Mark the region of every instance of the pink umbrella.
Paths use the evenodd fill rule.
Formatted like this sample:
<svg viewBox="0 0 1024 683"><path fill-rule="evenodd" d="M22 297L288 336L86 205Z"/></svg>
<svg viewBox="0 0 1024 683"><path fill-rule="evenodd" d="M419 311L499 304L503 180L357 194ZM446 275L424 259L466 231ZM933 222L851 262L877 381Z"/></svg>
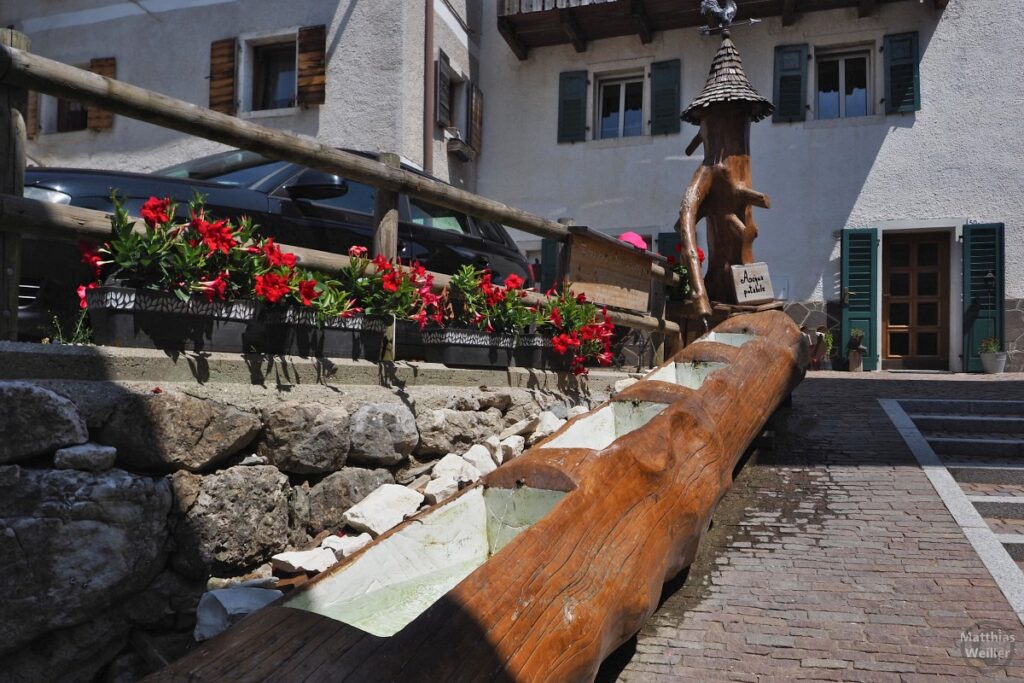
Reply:
<svg viewBox="0 0 1024 683"><path fill-rule="evenodd" d="M619 235L618 239L631 245L639 249L647 250L648 246L645 240L637 233L630 231Z"/></svg>

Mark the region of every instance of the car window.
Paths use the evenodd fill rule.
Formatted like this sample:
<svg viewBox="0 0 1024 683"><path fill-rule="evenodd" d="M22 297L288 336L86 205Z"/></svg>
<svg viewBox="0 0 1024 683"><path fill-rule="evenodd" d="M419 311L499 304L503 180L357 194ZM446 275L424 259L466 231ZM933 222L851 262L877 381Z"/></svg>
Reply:
<svg viewBox="0 0 1024 683"><path fill-rule="evenodd" d="M201 158L155 171L152 174L167 177L215 182L227 185L250 187L286 166L286 162L272 160L252 152L238 150Z"/></svg>
<svg viewBox="0 0 1024 683"><path fill-rule="evenodd" d="M436 229L446 230L470 234L470 230L468 217L454 210L434 205L418 199L410 197L411 220L415 224Z"/></svg>
<svg viewBox="0 0 1024 683"><path fill-rule="evenodd" d="M488 241L506 246L508 246L508 243L504 236L503 232L500 226L494 222L476 218L475 222L477 227L484 239Z"/></svg>
<svg viewBox="0 0 1024 683"><path fill-rule="evenodd" d="M314 200L315 204L349 212L357 212L372 216L374 212L376 187L344 179L338 176L308 169L292 182L288 183L289 186L314 185L340 185L344 183L347 189L343 195Z"/></svg>

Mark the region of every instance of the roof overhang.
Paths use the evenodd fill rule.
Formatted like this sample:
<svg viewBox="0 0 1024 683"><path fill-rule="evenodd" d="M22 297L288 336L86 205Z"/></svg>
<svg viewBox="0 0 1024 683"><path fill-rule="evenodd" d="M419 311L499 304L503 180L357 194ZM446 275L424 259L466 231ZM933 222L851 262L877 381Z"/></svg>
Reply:
<svg viewBox="0 0 1024 683"><path fill-rule="evenodd" d="M578 52L585 52L590 41L635 34L642 43L650 43L654 32L706 25L706 21L700 13L700 0L499 0L498 30L521 61L527 59L530 49L571 43ZM736 22L747 19L781 16L784 25L794 24L802 13L843 8L857 8L859 17L871 16L880 4L907 0L741 0ZM944 9L949 0L927 0L938 10Z"/></svg>

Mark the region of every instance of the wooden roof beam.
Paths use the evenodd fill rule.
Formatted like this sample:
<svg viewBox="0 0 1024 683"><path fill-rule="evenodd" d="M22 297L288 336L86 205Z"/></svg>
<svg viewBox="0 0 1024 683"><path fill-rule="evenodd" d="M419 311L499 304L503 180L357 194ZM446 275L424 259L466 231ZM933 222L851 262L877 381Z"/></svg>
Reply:
<svg viewBox="0 0 1024 683"><path fill-rule="evenodd" d="M877 6L877 0L859 0L858 5L858 18L864 18L870 16L875 13Z"/></svg>
<svg viewBox="0 0 1024 683"><path fill-rule="evenodd" d="M653 38L653 34L649 19L647 15L646 8L644 0L631 0L630 13L636 25L638 34L643 44L647 44L651 42Z"/></svg>
<svg viewBox="0 0 1024 683"><path fill-rule="evenodd" d="M781 4L781 10L783 26L790 26L794 24L796 20L796 0L780 0Z"/></svg>
<svg viewBox="0 0 1024 683"><path fill-rule="evenodd" d="M500 33L519 60L526 60L528 57L528 48L519 38L516 32L513 22L506 16L500 16L498 19L498 29Z"/></svg>
<svg viewBox="0 0 1024 683"><path fill-rule="evenodd" d="M586 37L573 14L571 9L567 8L559 9L559 22L564 32L569 39L575 50L579 53L585 52L587 48L586 43Z"/></svg>

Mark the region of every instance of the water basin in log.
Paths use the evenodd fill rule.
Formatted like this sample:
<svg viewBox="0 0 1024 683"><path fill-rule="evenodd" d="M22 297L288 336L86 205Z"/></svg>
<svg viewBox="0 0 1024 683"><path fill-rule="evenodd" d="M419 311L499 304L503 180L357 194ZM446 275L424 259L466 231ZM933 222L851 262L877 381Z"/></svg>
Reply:
<svg viewBox="0 0 1024 683"><path fill-rule="evenodd" d="M712 331L707 335L695 341L694 343L707 342L716 342L736 347L740 347L747 342L756 338L756 336L751 334L737 333L725 333Z"/></svg>
<svg viewBox="0 0 1024 683"><path fill-rule="evenodd" d="M644 379L665 382L696 390L700 387L711 373L722 368L727 367L727 363L713 362L676 362L667 364L647 375Z"/></svg>
<svg viewBox="0 0 1024 683"><path fill-rule="evenodd" d="M544 517L566 494L562 492L523 487L511 489L477 486L369 547L346 566L295 594L283 606L308 611L348 624L379 637L392 636L412 621L499 551L517 535Z"/></svg>
<svg viewBox="0 0 1024 683"><path fill-rule="evenodd" d="M609 403L572 423L563 433L543 444L542 448L579 448L602 450L619 438L642 427L668 407L669 404L638 401L624 401Z"/></svg>

